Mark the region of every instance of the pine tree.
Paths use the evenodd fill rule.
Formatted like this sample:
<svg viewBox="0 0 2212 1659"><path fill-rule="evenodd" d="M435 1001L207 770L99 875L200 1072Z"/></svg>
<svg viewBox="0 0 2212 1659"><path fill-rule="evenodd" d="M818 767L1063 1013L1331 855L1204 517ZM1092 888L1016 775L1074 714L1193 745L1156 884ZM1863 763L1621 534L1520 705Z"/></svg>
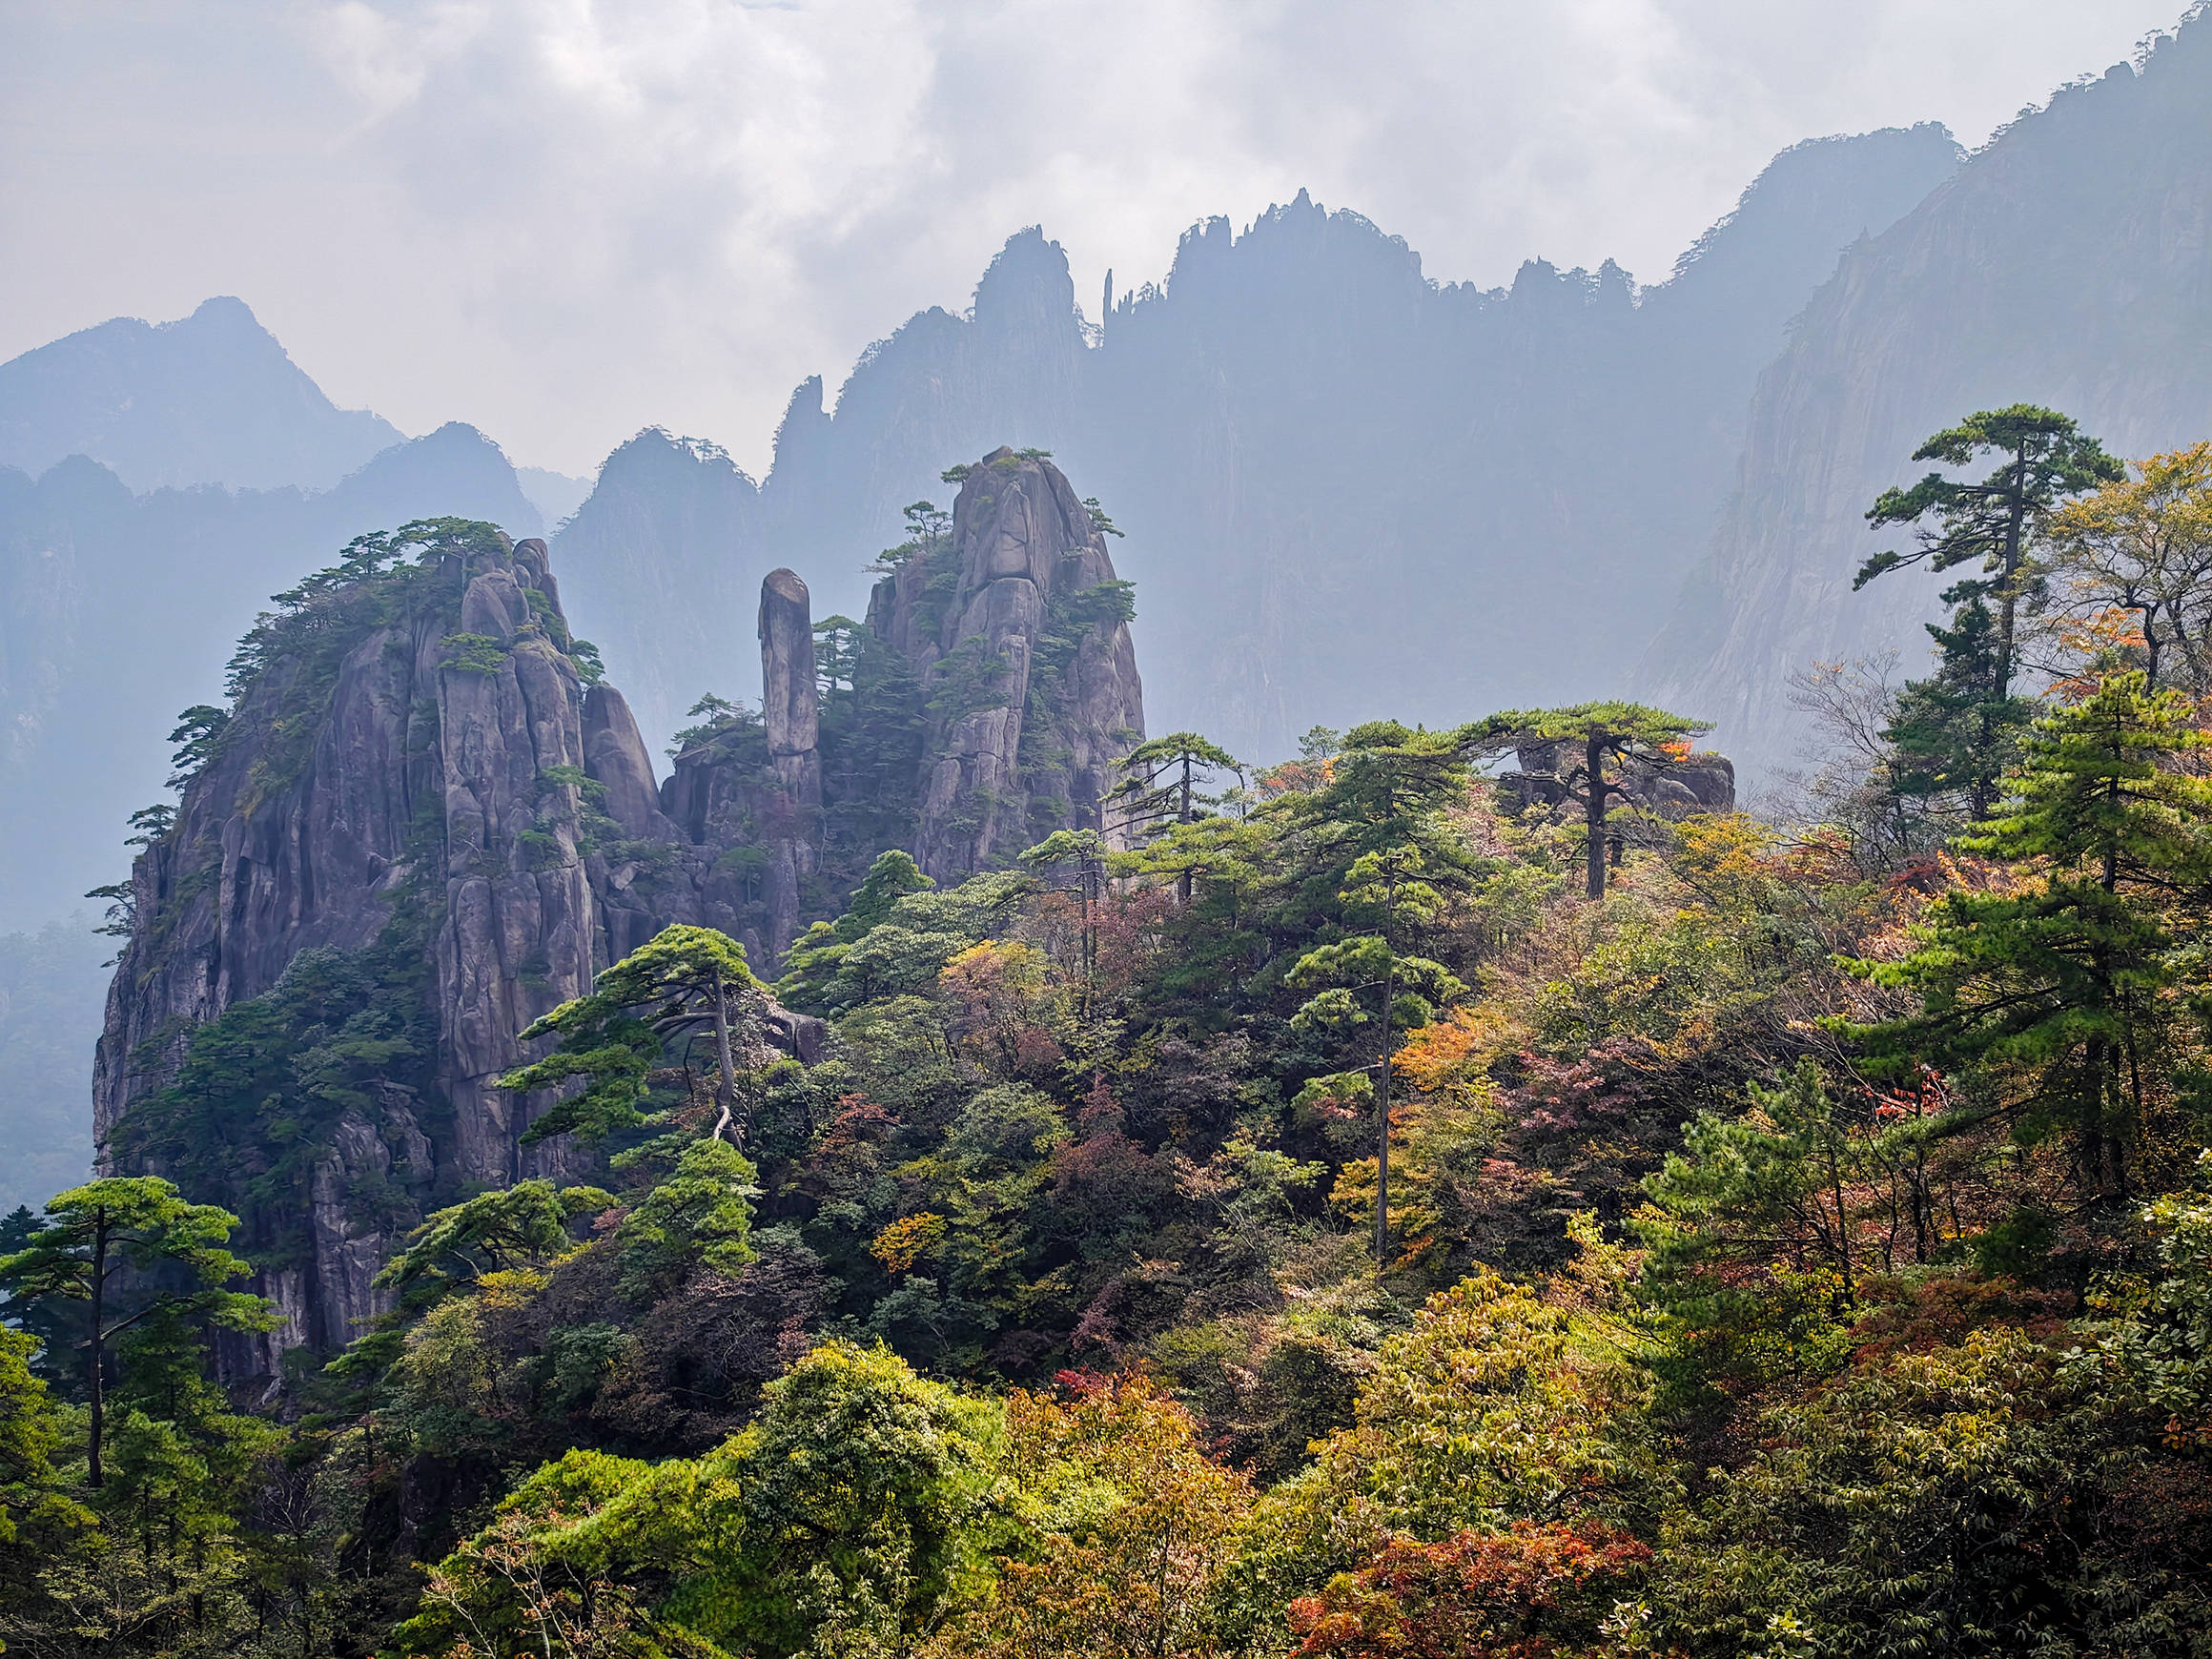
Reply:
<svg viewBox="0 0 2212 1659"><path fill-rule="evenodd" d="M1993 452L2004 458L1997 469L1978 483L1956 481L1932 471L1912 487L1887 489L1865 515L1874 527L1925 523L1915 552L1884 551L1865 561L1854 581L1854 591L1892 570L1921 563L1937 573L1978 561L1982 574L1955 584L1942 598L1956 608L1953 632L1966 637L1976 629L1968 609L1995 604L1989 663L1973 670L1977 706L1972 716L1968 788L1971 817L1986 815L2004 767L2006 731L2019 721L2006 712L2017 667L2016 636L2020 607L2032 585L2031 543L2045 517L2061 499L2122 478L2122 467L2068 418L2049 409L2022 404L1976 414L1926 440L1912 458L1961 468Z"/></svg>
<svg viewBox="0 0 2212 1659"><path fill-rule="evenodd" d="M2006 891L1952 891L1934 905L1902 961L1855 964L1864 976L1917 992L1924 1007L1908 1018L1853 1029L1876 1075L1927 1061L1947 1072L1974 1065L2008 1083L2023 1138L2069 1137L2084 1194L2094 1202L2124 1193L2126 1155L2146 1112L2146 1076L2156 1068L2162 1035L2211 985L2192 943L2212 874L2212 784L2181 768L2212 740L2188 723L2188 704L2174 693L2149 693L2140 672L2112 676L2089 700L2041 720L2026 742L2009 809L1963 838L1962 846L2013 868L2017 882Z"/></svg>
<svg viewBox="0 0 2212 1659"><path fill-rule="evenodd" d="M1602 899L1606 890L1608 821L1613 803L1628 798L1624 777L1632 765L1662 770L1686 748L1689 738L1710 729L1709 724L1645 706L1604 701L1547 710L1503 712L1467 729L1464 741L1475 749L1490 752L1543 744L1568 746L1572 759L1559 768L1559 779L1568 798L1583 807L1586 841L1586 891L1589 899Z"/></svg>
<svg viewBox="0 0 2212 1659"><path fill-rule="evenodd" d="M262 1297L222 1288L253 1268L225 1247L239 1219L217 1206L190 1204L167 1179L144 1177L102 1178L59 1195L46 1204L44 1223L21 1249L0 1260L0 1279L19 1301L32 1304L51 1300L86 1302L89 1310L84 1347L89 1406L89 1484L96 1489L103 1485L107 1358L115 1340L146 1321L163 1317L200 1320L235 1330L267 1330L276 1324L274 1309Z"/></svg>
<svg viewBox="0 0 2212 1659"><path fill-rule="evenodd" d="M1897 694L1884 737L1892 747L1886 786L1896 797L1927 803L1945 798L1969 803L1991 764L2013 754L2029 721L2031 706L2026 699L1997 693L1998 641L1996 621L1985 603L1976 596L1959 604L1951 627L1925 625L1938 650L1938 669L1931 678L1907 682Z"/></svg>
<svg viewBox="0 0 2212 1659"><path fill-rule="evenodd" d="M1329 784L1310 798L1310 851L1337 873L1338 896L1355 918L1370 920L1373 932L1323 945L1304 954L1285 978L1292 987L1315 990L1298 1017L1310 1023L1363 1022L1363 992L1378 991L1382 1029L1377 1068L1379 1090L1377 1260L1388 1260L1388 1172L1392 1033L1445 994L1464 988L1439 964L1403 952L1409 933L1440 915L1448 893L1470 885L1476 865L1441 815L1445 808L1463 803L1470 775L1461 732L1433 732L1378 721L1351 730L1334 760Z"/></svg>

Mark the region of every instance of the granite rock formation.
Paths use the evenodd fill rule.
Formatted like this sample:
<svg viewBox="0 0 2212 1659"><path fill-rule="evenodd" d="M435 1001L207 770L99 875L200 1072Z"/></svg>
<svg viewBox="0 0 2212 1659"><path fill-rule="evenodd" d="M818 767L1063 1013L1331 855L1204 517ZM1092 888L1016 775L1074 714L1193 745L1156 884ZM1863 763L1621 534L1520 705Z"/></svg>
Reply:
<svg viewBox="0 0 2212 1659"><path fill-rule="evenodd" d="M778 568L763 582L757 628L763 662L763 716L774 797L765 832L769 860L767 876L770 949L778 960L799 932L802 885L820 868L822 796L817 675L809 589L794 572Z"/></svg>
<svg viewBox="0 0 2212 1659"><path fill-rule="evenodd" d="M1080 612L1085 596L1108 594L1118 581L1100 528L1059 469L1002 447L968 472L954 505L952 542L959 579L931 636L927 567L911 562L876 588L870 625L899 645L921 670L932 709L915 855L925 871L942 881L1000 862L1063 826L1104 829L1099 805L1115 784L1112 763L1143 738L1142 695L1126 621L1105 608L1095 619Z"/></svg>
<svg viewBox="0 0 2212 1659"><path fill-rule="evenodd" d="M437 1052L420 1087L380 1076L319 1130L302 1216L263 1219L306 1245L278 1253L257 1286L278 1302L282 1323L265 1338L231 1341L222 1358L231 1378L276 1377L286 1347L338 1348L380 1303L369 1281L399 1234L434 1200L534 1176L575 1178L591 1157L562 1139L525 1147L521 1135L549 1101L499 1092L496 1077L529 1057L516 1034L562 1001L589 992L595 972L670 923L695 916L703 860L662 812L637 724L613 687L583 684L543 542L486 534L359 615L324 661L308 650L275 656L250 677L208 762L186 785L173 825L153 838L132 871L133 932L116 968L95 1067L96 1129L111 1168L129 1114L176 1078L195 1028L276 988L303 951L364 952L412 917ZM807 1053L818 1040L809 1023L770 1007L768 1024L785 1047Z"/></svg>
<svg viewBox="0 0 2212 1659"><path fill-rule="evenodd" d="M1731 758L1717 752L1697 751L1660 767L1642 761L1632 763L1617 783L1633 809L1660 817L1678 818L1702 813L1725 813L1736 810L1735 771ZM1517 811L1534 805L1560 809L1568 799L1568 787L1562 775L1563 767L1571 772L1579 758L1561 743L1542 743L1520 748L1516 752L1517 769L1503 771L1495 778L1503 804Z"/></svg>
<svg viewBox="0 0 2212 1659"><path fill-rule="evenodd" d="M758 625L765 693L761 716L727 718L681 751L662 794L662 810L689 844L691 918L739 936L757 960L776 961L808 922L834 917L876 853L902 846L941 883L1003 864L1057 829L1099 827L1099 805L1116 781L1113 764L1143 736L1142 690L1127 625L1129 602L1094 515L1049 459L1001 448L966 470L946 535L915 544L875 586L865 622L852 627L846 679L823 688L807 584L791 570L771 571L763 584Z"/></svg>

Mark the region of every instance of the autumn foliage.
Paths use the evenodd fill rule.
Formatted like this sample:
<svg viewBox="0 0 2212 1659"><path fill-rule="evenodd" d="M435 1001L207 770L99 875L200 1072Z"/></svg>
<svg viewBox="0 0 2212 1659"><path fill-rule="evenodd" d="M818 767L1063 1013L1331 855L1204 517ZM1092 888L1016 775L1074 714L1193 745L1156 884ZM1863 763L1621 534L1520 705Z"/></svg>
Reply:
<svg viewBox="0 0 2212 1659"><path fill-rule="evenodd" d="M1592 1651L1635 1569L1651 1559L1651 1550L1637 1539L1594 1521L1569 1526L1519 1521L1503 1532L1464 1531L1437 1545L1395 1537L1372 1564L1355 1572L1337 1575L1320 1594L1294 1600L1287 1615L1302 1659L1544 1659Z"/></svg>

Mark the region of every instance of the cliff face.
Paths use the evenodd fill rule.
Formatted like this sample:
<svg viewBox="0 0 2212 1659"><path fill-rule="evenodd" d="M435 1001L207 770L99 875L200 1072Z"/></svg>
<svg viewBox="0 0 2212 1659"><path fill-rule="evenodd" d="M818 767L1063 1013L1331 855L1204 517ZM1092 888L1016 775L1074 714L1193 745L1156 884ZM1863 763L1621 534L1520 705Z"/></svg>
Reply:
<svg viewBox="0 0 2212 1659"><path fill-rule="evenodd" d="M1001 448L968 472L955 502L952 540L959 579L931 637L927 569L911 562L878 588L870 618L920 668L932 711L915 855L925 871L943 881L1003 860L1061 827L1100 828L1098 807L1115 783L1111 765L1143 736L1142 694L1116 574L1101 530L1056 466Z"/></svg>
<svg viewBox="0 0 2212 1659"><path fill-rule="evenodd" d="M2026 401L2061 408L2117 453L2137 458L2212 431L2212 19L2198 19L2156 48L2140 72L2123 64L2022 118L1895 228L1854 248L1798 322L1789 348L1760 379L1734 496L1708 558L1690 577L1638 674L1645 698L1718 722L1715 738L1756 773L1791 764L1796 743L1787 680L1813 663L1900 650L1910 672L1927 659L1920 624L1936 613L1942 583L1904 571L1854 595L1850 581L1863 558L1891 544L1870 536L1862 515L1880 491L1922 473L1908 458L1925 438L1973 411Z"/></svg>
<svg viewBox="0 0 2212 1659"><path fill-rule="evenodd" d="M1097 827L1099 803L1115 784L1114 762L1143 737L1142 690L1127 623L1131 604L1091 511L1049 459L1001 448L966 470L948 529L911 542L873 590L865 624L845 627L834 662L818 663L809 587L792 570L777 569L763 581L758 625L765 696L759 717L732 716L693 735L662 792L663 813L688 841L691 917L741 937L756 960L777 961L808 922L833 917L878 851L905 847L932 877L948 883L1006 861L1057 829Z"/></svg>
<svg viewBox="0 0 2212 1659"><path fill-rule="evenodd" d="M617 864L628 830L660 830L644 748L617 693L581 685L543 542L498 540L447 558L354 628L332 662L302 652L276 656L252 680L206 766L186 787L173 826L139 856L133 870L133 932L116 968L95 1069L96 1129L112 1165L125 1117L177 1079L196 1028L278 987L303 952L360 952L392 941L401 973L418 964L435 1050L412 1083L379 1066L315 1132L319 1143L304 1176L306 1217L276 1210L249 1223L292 1239L259 1286L281 1305L284 1326L225 1355L234 1376L273 1375L285 1346L340 1347L379 1302L368 1282L395 1239L435 1196L582 1168L577 1153L517 1143L540 1101L513 1099L489 1085L525 1056L515 1034L542 1013L590 989L594 970L658 930ZM132 1162L159 1169L167 1153L132 1155Z"/></svg>

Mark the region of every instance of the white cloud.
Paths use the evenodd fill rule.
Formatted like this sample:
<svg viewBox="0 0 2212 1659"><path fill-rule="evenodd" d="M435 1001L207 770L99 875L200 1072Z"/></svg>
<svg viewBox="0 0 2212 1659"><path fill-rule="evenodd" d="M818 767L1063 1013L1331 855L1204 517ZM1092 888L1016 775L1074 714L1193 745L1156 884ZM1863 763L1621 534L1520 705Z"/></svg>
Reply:
<svg viewBox="0 0 2212 1659"><path fill-rule="evenodd" d="M483 425L521 461L580 470L649 420L717 438L756 469L791 384L809 372L837 379L861 346L931 302L958 308L1004 236L1034 221L1068 246L1087 303L1111 264L1120 287L1162 275L1181 228L1213 213L1243 220L1302 186L1406 237L1436 277L1503 283L1526 256L1590 265L1607 256L1655 278L1777 149L1806 135L1940 118L1972 142L2066 78L2119 59L2180 0L805 0L778 6L720 0L31 0L0 18L0 358L110 315L180 316L211 292L243 296L331 393L420 431L451 417Z"/></svg>

